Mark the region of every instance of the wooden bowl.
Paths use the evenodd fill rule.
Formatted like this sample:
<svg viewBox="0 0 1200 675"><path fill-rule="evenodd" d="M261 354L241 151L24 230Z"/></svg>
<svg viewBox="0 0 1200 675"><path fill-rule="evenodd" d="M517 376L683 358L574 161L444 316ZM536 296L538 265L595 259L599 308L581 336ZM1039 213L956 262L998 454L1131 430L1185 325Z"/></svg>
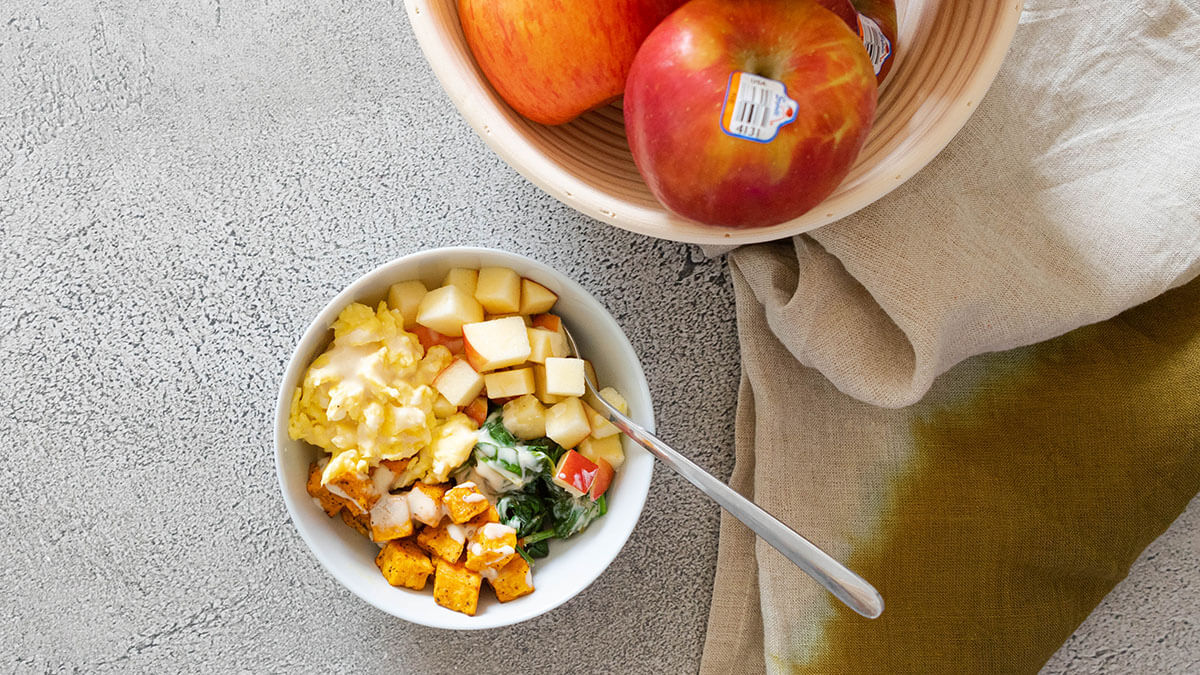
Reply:
<svg viewBox="0 0 1200 675"><path fill-rule="evenodd" d="M899 36L896 63L881 92L876 121L860 157L841 186L821 204L799 218L764 228L734 229L705 226L670 213L654 198L638 173L627 144L620 102L587 114L567 124L553 128L528 121L512 110L494 91L474 62L461 30L455 0L406 0L410 22L428 61L457 109L496 153L529 180L564 203L596 219L635 232L666 239L696 243L733 245L776 239L808 231L844 217L884 196L925 166L963 126L993 80L1015 32L1022 6L1022 0L898 0Z"/></svg>

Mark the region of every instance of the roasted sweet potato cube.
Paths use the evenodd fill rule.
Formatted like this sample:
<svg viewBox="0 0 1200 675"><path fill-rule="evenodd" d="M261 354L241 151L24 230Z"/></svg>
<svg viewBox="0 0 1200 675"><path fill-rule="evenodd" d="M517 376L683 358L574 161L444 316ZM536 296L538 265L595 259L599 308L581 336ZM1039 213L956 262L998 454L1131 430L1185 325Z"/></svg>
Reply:
<svg viewBox="0 0 1200 675"><path fill-rule="evenodd" d="M486 511L489 505L487 497L480 492L474 482L467 481L447 491L442 498L452 523L461 524Z"/></svg>
<svg viewBox="0 0 1200 675"><path fill-rule="evenodd" d="M323 468L319 463L315 462L310 465L310 472L306 488L309 495L316 500L319 505L330 518L336 515L346 506L346 501L330 492L321 484Z"/></svg>
<svg viewBox="0 0 1200 675"><path fill-rule="evenodd" d="M377 555L376 562L386 580L393 586L400 586L422 591L426 584L428 576L434 572L434 566L430 559L422 549L410 539L401 539L388 542Z"/></svg>
<svg viewBox="0 0 1200 675"><path fill-rule="evenodd" d="M436 526L441 522L444 511L442 500L449 486L444 484L430 485L419 481L414 483L408 497L410 511L413 519L430 526Z"/></svg>
<svg viewBox="0 0 1200 675"><path fill-rule="evenodd" d="M467 537L470 538L479 529L489 523L499 523L499 514L494 505L489 500L486 510L469 520L464 526L466 530Z"/></svg>
<svg viewBox="0 0 1200 675"><path fill-rule="evenodd" d="M379 496L375 489L373 481L366 475L351 471L347 471L336 475L326 481L325 488L336 495L340 493L357 507L358 511L365 512L369 511Z"/></svg>
<svg viewBox="0 0 1200 675"><path fill-rule="evenodd" d="M518 555L512 558L509 562L499 569L484 575L489 581L497 597L500 602L507 602L530 593L534 590L531 570L525 559Z"/></svg>
<svg viewBox="0 0 1200 675"><path fill-rule="evenodd" d="M425 528L417 535L417 541L421 546L441 559L451 562L456 562L461 556L465 543L466 538L463 526L450 523Z"/></svg>
<svg viewBox="0 0 1200 675"><path fill-rule="evenodd" d="M516 532L512 527L497 523L489 523L479 528L473 535L467 545L467 555L464 565L472 571L480 571L486 568L498 569L510 561L516 554Z"/></svg>
<svg viewBox="0 0 1200 675"><path fill-rule="evenodd" d="M434 590L435 601L440 605L471 616L475 615L482 579L481 575L462 566L439 559L436 563Z"/></svg>
<svg viewBox="0 0 1200 675"><path fill-rule="evenodd" d="M371 539L379 543L410 536L414 530L408 506L408 501L405 495L385 494L377 501L370 512Z"/></svg>
<svg viewBox="0 0 1200 675"><path fill-rule="evenodd" d="M352 506L348 506L341 511L341 517L346 524L363 536L370 538L370 513L357 513Z"/></svg>

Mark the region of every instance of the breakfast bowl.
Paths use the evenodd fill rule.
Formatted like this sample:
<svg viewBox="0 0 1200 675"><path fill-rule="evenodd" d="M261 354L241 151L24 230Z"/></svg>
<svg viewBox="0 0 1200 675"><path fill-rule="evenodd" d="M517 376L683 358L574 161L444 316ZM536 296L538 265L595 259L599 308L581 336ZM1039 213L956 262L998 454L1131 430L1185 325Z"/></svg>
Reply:
<svg viewBox="0 0 1200 675"><path fill-rule="evenodd" d="M949 143L978 105L995 76L1015 32L1022 6L1020 0L961 2L930 0L898 0L898 47L892 70L880 91L875 121L861 153L840 186L819 205L797 218L771 226L741 229L708 226L674 215L656 200L638 172L626 139L620 100L559 126L544 126L521 117L498 96L478 67L467 44L458 17L455 0L406 0L410 23L428 61L454 105L478 134L500 157L537 186L564 203L597 220L641 234L678 241L729 246L771 240L806 232L847 216L881 198L915 174Z"/></svg>
<svg viewBox="0 0 1200 675"><path fill-rule="evenodd" d="M277 475L287 509L299 533L323 567L350 591L384 612L414 623L445 629L481 629L509 625L544 614L581 592L606 569L623 547L638 520L650 487L654 460L644 449L622 437L625 460L605 494L608 512L571 538L553 541L548 556L533 561L534 592L503 603L486 591L480 594L474 617L440 606L427 588L422 592L390 585L375 562L382 547L355 532L338 518L328 517L306 488L311 464L323 454L319 448L291 437L289 427L294 393L314 359L322 354L333 338L331 327L345 307L357 302L374 307L387 297L391 284L416 279L434 288L451 268L503 267L545 287L558 296L554 311L569 328L582 354L590 360L599 379L624 394L632 419L653 429L653 411L648 388L636 353L616 321L593 296L564 274L520 254L481 248L444 248L420 252L394 260L363 275L326 304L301 337L289 361L281 384L275 418L275 455Z"/></svg>

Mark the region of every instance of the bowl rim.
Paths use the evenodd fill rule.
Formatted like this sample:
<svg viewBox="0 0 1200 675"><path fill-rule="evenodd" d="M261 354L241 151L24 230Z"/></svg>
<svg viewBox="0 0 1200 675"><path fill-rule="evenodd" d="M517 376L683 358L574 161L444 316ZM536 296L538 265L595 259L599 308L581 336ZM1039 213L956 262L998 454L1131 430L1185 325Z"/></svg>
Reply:
<svg viewBox="0 0 1200 675"><path fill-rule="evenodd" d="M420 611L402 614L383 602L377 602L368 587L342 572L324 552L325 544L318 544L318 533L305 525L297 509L299 504L290 498L283 465L284 442L292 442L287 433L293 388L309 363L300 364L302 348L330 329L334 317L348 304L355 301L367 287L394 270L436 260L448 254L475 255L494 258L499 265L504 260L516 260L554 279L568 289L591 311L611 324L617 338L617 348L630 356L628 367L637 386L637 396L629 396L631 409L639 399L646 404L634 412L634 418L651 432L655 427L653 404L647 380L640 361L624 330L603 304L574 279L550 266L520 253L484 247L452 246L422 250L390 260L359 276L327 302L303 330L291 352L281 378L275 407L273 437L276 480L291 522L312 554L329 575L359 598L382 612L412 623L446 630L479 630L509 626L549 613L586 590L606 570L625 547L644 510L656 461L643 462L645 469L637 473L621 470L622 481L634 488L626 499L635 500L633 517L620 522L619 527L593 557L598 563L576 577L582 581L573 592L561 594L546 605L523 613L501 613L490 619L486 616L463 616L470 620L465 626L448 619L443 621L440 614L428 615Z"/></svg>
<svg viewBox="0 0 1200 675"><path fill-rule="evenodd" d="M795 219L767 227L738 229L702 225L674 214L660 204L658 209L630 204L579 179L539 152L531 151L522 144L505 144L501 138L521 135L519 129L505 117L500 106L507 107L482 76L473 60L464 61L440 37L429 6L438 0L405 0L407 14L424 56L455 108L481 138L503 161L536 186L564 204L596 220L635 233L668 240L727 248L785 238L808 232L851 215L889 194L931 162L963 128L998 74L1018 26L1025 0L1005 4L998 28L990 33L988 43L958 96L952 99L939 124L910 147L894 169L865 183L861 194L852 199L850 194L825 201ZM481 90L460 73L464 66L474 71L485 86Z"/></svg>

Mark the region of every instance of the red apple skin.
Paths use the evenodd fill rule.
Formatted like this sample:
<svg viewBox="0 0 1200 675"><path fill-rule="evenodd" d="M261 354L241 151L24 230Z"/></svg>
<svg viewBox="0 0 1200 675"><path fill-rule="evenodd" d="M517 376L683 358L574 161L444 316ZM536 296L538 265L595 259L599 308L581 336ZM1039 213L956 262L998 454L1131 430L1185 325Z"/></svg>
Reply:
<svg viewBox="0 0 1200 675"><path fill-rule="evenodd" d="M885 62L877 77L878 84L882 84L891 70L896 58L898 39L898 23L895 0L852 0L855 11L873 19L879 25L885 36L891 44L892 55Z"/></svg>
<svg viewBox="0 0 1200 675"><path fill-rule="evenodd" d="M606 491L610 485L615 473L615 471L609 462L603 458L597 458L596 463L598 470L590 488L589 495L593 501L598 500Z"/></svg>
<svg viewBox="0 0 1200 675"><path fill-rule="evenodd" d="M433 346L438 345L446 346L452 354L461 354L463 351L463 338L458 338L450 337L428 328L422 325L418 325L413 328L411 332L417 336L419 342L426 352Z"/></svg>
<svg viewBox="0 0 1200 675"><path fill-rule="evenodd" d="M488 414L488 405L486 397L480 396L465 407L463 411L467 416L476 422L476 424L481 425L485 422Z"/></svg>
<svg viewBox="0 0 1200 675"><path fill-rule="evenodd" d="M626 128L634 160L653 194L673 212L705 224L734 228L765 227L796 218L826 198L844 179L866 140L874 115L877 96L876 78L859 36L843 20L813 0L692 0L663 21L644 42L630 71L624 103ZM720 125L730 75L740 70L783 82L797 103L796 120L782 126L774 140L762 143L731 136Z"/></svg>
<svg viewBox="0 0 1200 675"><path fill-rule="evenodd" d="M533 121L549 125L563 124L585 112L608 103L623 92L628 71L640 44L656 25L685 0L458 0L459 16L464 35L478 65L495 90L514 110Z"/></svg>

